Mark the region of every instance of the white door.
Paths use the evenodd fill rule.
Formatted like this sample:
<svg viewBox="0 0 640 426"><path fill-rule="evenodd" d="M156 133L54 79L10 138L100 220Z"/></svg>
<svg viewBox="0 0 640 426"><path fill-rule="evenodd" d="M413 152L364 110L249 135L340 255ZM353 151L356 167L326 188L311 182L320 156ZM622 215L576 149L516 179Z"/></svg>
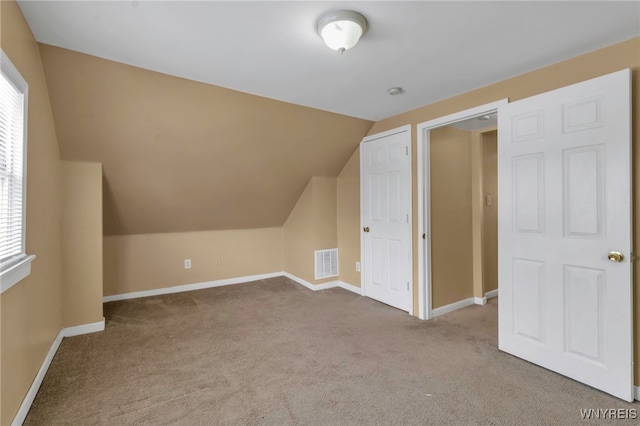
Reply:
<svg viewBox="0 0 640 426"><path fill-rule="evenodd" d="M629 401L633 400L632 359L632 307L630 91L630 70L615 73L512 103L499 108L499 316L499 349Z"/></svg>
<svg viewBox="0 0 640 426"><path fill-rule="evenodd" d="M411 200L411 168L410 145L411 141L410 126L386 133L366 138L361 145L362 189L362 203L361 214L362 218L363 274L364 295L408 312L411 307Z"/></svg>

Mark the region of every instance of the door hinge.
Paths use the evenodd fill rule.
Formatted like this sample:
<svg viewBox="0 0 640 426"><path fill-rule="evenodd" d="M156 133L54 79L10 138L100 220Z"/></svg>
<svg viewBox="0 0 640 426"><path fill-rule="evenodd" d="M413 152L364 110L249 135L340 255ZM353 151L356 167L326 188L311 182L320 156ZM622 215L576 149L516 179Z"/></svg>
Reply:
<svg viewBox="0 0 640 426"><path fill-rule="evenodd" d="M406 156L408 156L409 155L408 150L408 146L405 147Z"/></svg>
<svg viewBox="0 0 640 426"><path fill-rule="evenodd" d="M408 225L409 221L409 218L407 213L406 218L406 222Z"/></svg>
<svg viewBox="0 0 640 426"><path fill-rule="evenodd" d="M407 291L409 291L409 282L407 282Z"/></svg>

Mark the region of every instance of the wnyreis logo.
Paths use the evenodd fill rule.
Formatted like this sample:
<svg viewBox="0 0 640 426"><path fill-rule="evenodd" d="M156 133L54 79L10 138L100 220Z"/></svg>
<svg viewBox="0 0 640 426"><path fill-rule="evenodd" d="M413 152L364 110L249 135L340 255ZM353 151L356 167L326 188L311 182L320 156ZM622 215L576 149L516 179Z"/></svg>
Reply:
<svg viewBox="0 0 640 426"><path fill-rule="evenodd" d="M611 408L607 409L580 409L580 412L582 419L589 420L611 420L620 419L618 420L636 419L638 418L637 409L618 409Z"/></svg>

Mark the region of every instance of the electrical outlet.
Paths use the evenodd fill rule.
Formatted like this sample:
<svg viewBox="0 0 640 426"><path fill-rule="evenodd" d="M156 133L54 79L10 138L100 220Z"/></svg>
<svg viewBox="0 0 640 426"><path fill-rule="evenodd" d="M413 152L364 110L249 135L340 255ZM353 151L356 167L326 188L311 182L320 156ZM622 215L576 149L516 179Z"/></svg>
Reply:
<svg viewBox="0 0 640 426"><path fill-rule="evenodd" d="M221 258L219 255L216 259L216 265L221 265Z"/></svg>
<svg viewBox="0 0 640 426"><path fill-rule="evenodd" d="M355 262L355 268L357 272L360 272L361 270L361 266L360 262Z"/></svg>
<svg viewBox="0 0 640 426"><path fill-rule="evenodd" d="M191 259L185 259L184 262L184 268L187 269L191 269Z"/></svg>

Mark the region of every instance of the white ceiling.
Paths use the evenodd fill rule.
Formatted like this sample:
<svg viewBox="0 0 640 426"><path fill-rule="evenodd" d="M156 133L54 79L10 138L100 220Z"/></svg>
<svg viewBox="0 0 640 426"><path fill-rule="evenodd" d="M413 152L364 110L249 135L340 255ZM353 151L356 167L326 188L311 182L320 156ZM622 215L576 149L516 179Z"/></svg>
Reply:
<svg viewBox="0 0 640 426"><path fill-rule="evenodd" d="M230 1L191 2L183 1L88 1L78 2L21 0L19 4L37 40L41 42L173 75L267 97L365 119L377 120L391 116L547 65L640 35L640 1L485 2L381 1L322 2ZM365 15L370 28L357 46L342 55L327 48L315 31L315 21L324 11L337 8L353 9ZM397 96L389 96L386 89L400 85L406 92Z"/></svg>

